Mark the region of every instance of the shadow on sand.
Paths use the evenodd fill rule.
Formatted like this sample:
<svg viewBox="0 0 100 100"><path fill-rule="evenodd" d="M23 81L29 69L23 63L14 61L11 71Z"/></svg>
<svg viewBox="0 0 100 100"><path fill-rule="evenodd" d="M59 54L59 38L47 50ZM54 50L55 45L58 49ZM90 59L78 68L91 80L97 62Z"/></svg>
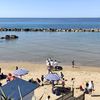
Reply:
<svg viewBox="0 0 100 100"><path fill-rule="evenodd" d="M100 97L100 95L91 95L91 97Z"/></svg>

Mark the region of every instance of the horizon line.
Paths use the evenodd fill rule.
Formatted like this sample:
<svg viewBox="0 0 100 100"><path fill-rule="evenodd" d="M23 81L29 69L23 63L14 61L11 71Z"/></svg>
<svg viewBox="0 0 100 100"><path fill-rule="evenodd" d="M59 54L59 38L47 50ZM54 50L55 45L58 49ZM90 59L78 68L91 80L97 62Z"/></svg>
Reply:
<svg viewBox="0 0 100 100"><path fill-rule="evenodd" d="M1 18L100 18L100 17L0 17Z"/></svg>

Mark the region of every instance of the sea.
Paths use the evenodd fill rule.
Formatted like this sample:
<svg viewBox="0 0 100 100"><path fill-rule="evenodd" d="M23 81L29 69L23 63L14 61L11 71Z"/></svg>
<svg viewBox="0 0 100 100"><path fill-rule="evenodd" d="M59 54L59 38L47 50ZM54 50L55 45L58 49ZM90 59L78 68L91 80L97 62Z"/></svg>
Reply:
<svg viewBox="0 0 100 100"><path fill-rule="evenodd" d="M100 33L98 32L14 32L10 31L8 32L0 32L0 37L10 34L10 35L13 34L19 36L19 38L15 40L4 40L0 39L0 61L15 61L37 63L41 63L45 64L46 59L50 57L51 58L54 60L60 61L59 62L59 64L65 65L63 64L70 65L73 59L75 60L75 65L78 66L93 66L100 67ZM69 28L77 29L81 28L85 29L96 28L100 28L100 18L0 18L0 28L46 28L65 29L71 29Z"/></svg>

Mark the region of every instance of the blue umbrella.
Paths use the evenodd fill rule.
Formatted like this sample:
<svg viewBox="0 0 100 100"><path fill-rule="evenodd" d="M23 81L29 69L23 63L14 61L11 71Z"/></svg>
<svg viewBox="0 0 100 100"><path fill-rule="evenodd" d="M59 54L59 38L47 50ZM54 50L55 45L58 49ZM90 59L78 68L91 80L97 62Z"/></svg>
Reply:
<svg viewBox="0 0 100 100"><path fill-rule="evenodd" d="M13 71L13 74L16 76L22 76L28 74L29 71L25 69L21 68L23 69L20 69Z"/></svg>
<svg viewBox="0 0 100 100"><path fill-rule="evenodd" d="M50 73L44 77L46 78L44 79L51 81L55 81L60 80L60 76L58 74L54 73Z"/></svg>

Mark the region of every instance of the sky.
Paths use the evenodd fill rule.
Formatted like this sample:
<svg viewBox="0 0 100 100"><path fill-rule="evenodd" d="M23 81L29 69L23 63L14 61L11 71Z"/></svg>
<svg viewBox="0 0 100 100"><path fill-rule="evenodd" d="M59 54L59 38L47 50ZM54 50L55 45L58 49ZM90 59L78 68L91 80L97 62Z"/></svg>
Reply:
<svg viewBox="0 0 100 100"><path fill-rule="evenodd" d="M100 17L100 0L0 0L0 16L1 18L5 17L3 18L14 17L19 17L38 18L36 17L41 18L65 18L82 17Z"/></svg>

